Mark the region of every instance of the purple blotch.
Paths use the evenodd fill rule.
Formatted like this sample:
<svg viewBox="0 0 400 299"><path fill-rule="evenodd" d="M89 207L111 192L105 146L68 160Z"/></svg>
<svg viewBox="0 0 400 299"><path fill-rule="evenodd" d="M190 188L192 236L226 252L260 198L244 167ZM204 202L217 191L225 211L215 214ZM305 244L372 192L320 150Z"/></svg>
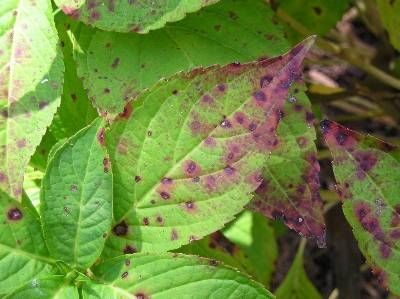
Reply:
<svg viewBox="0 0 400 299"><path fill-rule="evenodd" d="M144 217L143 220L143 224L147 226L148 226L150 222L149 223L149 218L148 217Z"/></svg>
<svg viewBox="0 0 400 299"><path fill-rule="evenodd" d="M128 234L128 226L126 222L125 221L121 221L121 222L114 226L112 230L115 235L119 236L123 236Z"/></svg>
<svg viewBox="0 0 400 299"><path fill-rule="evenodd" d="M126 245L123 250L123 253L126 254L132 254L137 252L137 250L134 246L128 245Z"/></svg>
<svg viewBox="0 0 400 299"><path fill-rule="evenodd" d="M168 200L170 198L170 194L167 192L163 191L159 193L162 199L163 198L164 200Z"/></svg>
<svg viewBox="0 0 400 299"><path fill-rule="evenodd" d="M23 215L20 209L16 208L13 208L8 211L7 216L9 220L17 221L22 219Z"/></svg>
<svg viewBox="0 0 400 299"><path fill-rule="evenodd" d="M264 102L268 99L267 98L265 94L262 90L259 90L253 93L253 97L258 101L260 101Z"/></svg>

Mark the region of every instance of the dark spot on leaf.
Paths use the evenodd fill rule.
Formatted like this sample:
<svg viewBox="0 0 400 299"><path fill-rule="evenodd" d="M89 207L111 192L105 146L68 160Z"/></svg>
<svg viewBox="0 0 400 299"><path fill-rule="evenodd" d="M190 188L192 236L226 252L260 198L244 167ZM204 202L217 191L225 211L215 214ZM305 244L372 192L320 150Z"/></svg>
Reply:
<svg viewBox="0 0 400 299"><path fill-rule="evenodd" d="M232 126L231 122L227 119L224 117L225 118L221 121L220 126L220 127L225 128L231 128Z"/></svg>
<svg viewBox="0 0 400 299"><path fill-rule="evenodd" d="M313 7L314 12L318 15L322 15L321 14L322 11L320 7L316 6Z"/></svg>
<svg viewBox="0 0 400 299"><path fill-rule="evenodd" d="M239 18L235 12L231 11L229 11L229 17L233 20L237 20Z"/></svg>
<svg viewBox="0 0 400 299"><path fill-rule="evenodd" d="M48 102L44 101L40 101L42 102L39 102L39 109L41 110L48 106Z"/></svg>
<svg viewBox="0 0 400 299"><path fill-rule="evenodd" d="M265 94L262 90L259 90L253 93L253 95L254 99L258 101L264 102L268 99L267 98Z"/></svg>
<svg viewBox="0 0 400 299"><path fill-rule="evenodd" d="M171 240L174 241L178 239L178 233L176 229L172 229L171 234Z"/></svg>
<svg viewBox="0 0 400 299"><path fill-rule="evenodd" d="M150 138L152 135L152 131L150 129L147 133L147 134Z"/></svg>
<svg viewBox="0 0 400 299"><path fill-rule="evenodd" d="M170 194L167 192L163 191L159 193L162 199L163 198L165 200L171 199L170 198Z"/></svg>
<svg viewBox="0 0 400 299"><path fill-rule="evenodd" d="M108 94L112 91L108 88L105 88L104 91L105 94Z"/></svg>
<svg viewBox="0 0 400 299"><path fill-rule="evenodd" d="M71 184L71 190L72 192L76 192L78 189L78 187L77 186L73 184L72 186Z"/></svg>
<svg viewBox="0 0 400 299"><path fill-rule="evenodd" d="M72 94L70 95L73 102L74 102L78 99L77 98L76 94Z"/></svg>
<svg viewBox="0 0 400 299"><path fill-rule="evenodd" d="M118 67L120 62L120 58L115 58L111 65L112 68L114 69Z"/></svg>
<svg viewBox="0 0 400 299"><path fill-rule="evenodd" d="M24 148L26 145L26 139L21 139L17 141L17 147L20 148Z"/></svg>
<svg viewBox="0 0 400 299"><path fill-rule="evenodd" d="M174 95L177 95L178 93L178 89L177 91L176 89L172 91L173 96Z"/></svg>
<svg viewBox="0 0 400 299"><path fill-rule="evenodd" d="M218 266L219 262L217 260L213 259L212 258L209 262L210 265L213 266Z"/></svg>
<svg viewBox="0 0 400 299"><path fill-rule="evenodd" d="M137 250L134 246L128 245L126 245L123 250L123 253L126 254L132 254L137 252Z"/></svg>
<svg viewBox="0 0 400 299"><path fill-rule="evenodd" d="M306 113L306 122L311 125L315 124L314 123L315 117L313 113L308 111Z"/></svg>
<svg viewBox="0 0 400 299"><path fill-rule="evenodd" d="M383 243L381 243L379 247L380 254L383 259L388 259L390 257L392 250L387 244Z"/></svg>
<svg viewBox="0 0 400 299"><path fill-rule="evenodd" d="M230 166L226 166L224 169L224 173L228 175L229 176L233 175L235 173L235 169L234 168Z"/></svg>
<svg viewBox="0 0 400 299"><path fill-rule="evenodd" d="M196 176L200 173L201 170L199 165L195 162L191 160L187 160L183 165L183 169L186 174L191 177Z"/></svg>
<svg viewBox="0 0 400 299"><path fill-rule="evenodd" d="M149 299L151 298L143 293L136 293L135 295L136 299ZM129 0L132 1L134 0Z"/></svg>
<svg viewBox="0 0 400 299"><path fill-rule="evenodd" d="M103 160L103 169L105 173L108 173L110 169L110 162L108 158L106 156Z"/></svg>
<svg viewBox="0 0 400 299"><path fill-rule="evenodd" d="M9 220L17 221L22 219L23 215L21 211L19 210L21 209L16 208L12 208L8 211L7 216Z"/></svg>
<svg viewBox="0 0 400 299"><path fill-rule="evenodd" d="M273 79L272 76L263 76L260 80L260 86L261 88L265 88Z"/></svg>
<svg viewBox="0 0 400 299"><path fill-rule="evenodd" d="M120 236L124 236L128 234L128 226L126 222L125 221L121 221L121 222L114 226L112 230L115 235Z"/></svg>
<svg viewBox="0 0 400 299"><path fill-rule="evenodd" d="M165 177L161 180L162 185L163 184L167 184L166 185L172 184L173 180L171 178Z"/></svg>
<svg viewBox="0 0 400 299"><path fill-rule="evenodd" d="M147 226L149 225L149 221L148 217L144 217L143 220L143 224Z"/></svg>
<svg viewBox="0 0 400 299"><path fill-rule="evenodd" d="M140 182L142 178L140 177L142 176L135 176L134 180L135 180L136 183Z"/></svg>
<svg viewBox="0 0 400 299"><path fill-rule="evenodd" d="M197 177L193 177L192 181L195 183L198 183L200 181L200 177L196 176Z"/></svg>
<svg viewBox="0 0 400 299"><path fill-rule="evenodd" d="M97 135L97 139L101 146L104 146L105 144L105 128L101 128Z"/></svg>
<svg viewBox="0 0 400 299"><path fill-rule="evenodd" d="M163 218L161 216L157 216L156 218L156 222L160 224L163 224Z"/></svg>
<svg viewBox="0 0 400 299"><path fill-rule="evenodd" d="M226 85L224 84L218 84L217 87L218 91L223 92L226 90Z"/></svg>

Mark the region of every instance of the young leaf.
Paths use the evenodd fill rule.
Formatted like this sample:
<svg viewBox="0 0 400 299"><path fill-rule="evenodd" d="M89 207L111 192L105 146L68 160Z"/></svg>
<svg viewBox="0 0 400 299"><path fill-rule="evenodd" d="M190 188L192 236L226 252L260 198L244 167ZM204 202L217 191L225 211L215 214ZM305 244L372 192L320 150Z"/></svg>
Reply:
<svg viewBox="0 0 400 299"><path fill-rule="evenodd" d="M181 73L161 82L137 99L133 108L128 105L125 113L115 122L106 138L115 177L114 212L115 225L104 256L112 256L139 251L158 252L177 248L190 241L216 231L233 218L251 198L250 194L258 187L262 179L261 170L271 151L281 145L277 142L275 131L279 121L280 111L287 96L288 88L300 78L301 63L315 39L311 38L294 48L286 55L243 65L231 64L223 67L215 66L205 69L195 69L188 73Z"/></svg>
<svg viewBox="0 0 400 299"><path fill-rule="evenodd" d="M81 269L89 267L101 253L104 243L105 234L110 228L112 213L112 178L110 164L104 144L104 122L98 119L88 127L82 130L65 142L63 146L57 150L49 163L46 173L42 181L41 199L42 203L40 207L46 239L50 253L54 257Z"/></svg>
<svg viewBox="0 0 400 299"><path fill-rule="evenodd" d="M62 86L63 70L62 54L57 44L58 38L53 21L51 4L49 0L30 1L26 0L2 0L0 16L0 90L0 189L17 198L21 198L24 172L31 156L34 152L52 119L60 102L60 95Z"/></svg>
<svg viewBox="0 0 400 299"><path fill-rule="evenodd" d="M110 118L123 111L124 106L128 100L133 98L142 90L151 86L163 77L168 77L182 70L187 70L199 66L208 66L214 64L227 64L235 61L246 62L255 60L261 57L278 55L288 50L289 45L284 38L279 26L272 22L273 12L263 0L226 0L206 8L197 13L189 16L179 23L169 24L164 28L145 35L115 33L111 32L95 31L87 28L81 32L79 39L81 50L77 57L78 61L78 73L84 80L84 84L95 107Z"/></svg>
<svg viewBox="0 0 400 299"><path fill-rule="evenodd" d="M51 276L53 277L38 279L33 279L27 283L24 287L20 288L4 297L8 299L17 299L21 298L38 299L48 298L55 299L80 299L78 289L64 278L65 277L59 276Z"/></svg>
<svg viewBox="0 0 400 299"><path fill-rule="evenodd" d="M34 278L39 278L47 275L52 272L52 265L55 261L47 257L48 254L42 234L41 227L37 213L31 205L28 205L29 199L20 203L10 197L6 194L0 191L0 286L0 294L6 294L20 287L28 281Z"/></svg>
<svg viewBox="0 0 400 299"><path fill-rule="evenodd" d="M295 299L322 299L321 295L318 292L309 280L303 266L303 259L304 247L306 243L304 242L305 241L301 242L294 261L289 271L284 280L277 290L275 294L277 299L288 299L286 298Z"/></svg>
<svg viewBox="0 0 400 299"><path fill-rule="evenodd" d="M282 118L279 124L278 131L279 142L282 146L273 151L271 157L265 165L263 173L264 180L255 193L255 198L250 205L251 210L259 211L270 218L283 220L286 225L306 237L315 238L322 248L325 244L325 228L323 216L323 204L319 196L319 172L320 168L316 156L314 117L311 111L311 104L305 94L300 91L302 87L296 86L292 90L282 112Z"/></svg>
<svg viewBox="0 0 400 299"><path fill-rule="evenodd" d="M115 258L93 268L94 275L106 284L83 284L83 298L87 299L102 298L150 298L154 299L161 298L239 298L273 298L273 295L260 285L234 270L221 265L217 261L177 254L152 255L137 254Z"/></svg>
<svg viewBox="0 0 400 299"><path fill-rule="evenodd" d="M197 11L203 7L217 2L220 0L179 0L167 1L163 0L149 1L141 1L129 0L125 1L107 0L101 0L97 1L93 0L55 0L55 3L68 15L85 23L104 30L123 32L147 33L151 30L162 28L168 22L172 22L180 20L184 18L186 14Z"/></svg>
<svg viewBox="0 0 400 299"><path fill-rule="evenodd" d="M354 234L359 244L360 249L371 264L382 269L381 277L388 285L394 293L400 294L400 266L398 262L400 255L399 247L400 243L400 183L400 157L398 149L375 138L359 134L331 121L326 120L321 123L322 132L333 157L333 168L337 184L337 191L343 199L343 208L346 218L352 226Z"/></svg>
<svg viewBox="0 0 400 299"><path fill-rule="evenodd" d="M400 25L400 0L390 0L392 1L384 0L377 0L378 9L379 11L380 17L384 26L388 32L392 45L398 50L400 50L400 35L399 31Z"/></svg>

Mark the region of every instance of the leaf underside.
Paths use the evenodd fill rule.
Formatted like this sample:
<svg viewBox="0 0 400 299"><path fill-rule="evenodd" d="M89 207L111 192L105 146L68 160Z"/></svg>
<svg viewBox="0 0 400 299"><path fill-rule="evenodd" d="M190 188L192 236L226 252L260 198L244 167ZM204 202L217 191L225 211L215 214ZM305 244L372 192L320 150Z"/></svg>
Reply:
<svg viewBox="0 0 400 299"><path fill-rule="evenodd" d="M217 261L178 254L150 255L141 254L136 254L112 259L95 267L92 272L105 284L84 284L83 289L84 298L92 299L97 298L150 298L154 299L161 298L248 298L273 298L273 295L259 284L233 269L220 265Z"/></svg>
<svg viewBox="0 0 400 299"><path fill-rule="evenodd" d="M122 32L147 33L151 30L162 28L168 22L173 22L183 19L187 13L195 12L203 7L213 4L220 0L171 0L167 1L163 0L140 0L142 1L131 0L122 1L114 0L55 0L55 2L66 14L75 19L103 30Z"/></svg>
<svg viewBox="0 0 400 299"><path fill-rule="evenodd" d="M54 114L60 103L60 97L62 86L63 68L62 54L57 44L58 39L52 16L52 8L49 0L39 0L35 1L23 0L3 0L0 15L0 132L0 188L15 197L20 198L22 194L23 175L30 158L52 120Z"/></svg>
<svg viewBox="0 0 400 299"><path fill-rule="evenodd" d="M396 294L400 294L399 281L400 268L399 264L400 254L399 248L400 244L400 183L400 152L397 148L372 137L359 134L331 121L325 120L321 124L325 140L333 156L333 168L337 184L337 192L343 200L343 207L344 213L352 228L361 250L373 267L377 267L376 271L379 275L381 280Z"/></svg>
<svg viewBox="0 0 400 299"><path fill-rule="evenodd" d="M251 198L251 193L262 183L261 171L272 150L281 146L276 136L276 130L289 87L301 77L301 63L314 40L310 39L290 50L288 54L271 59L242 65L232 64L223 67L213 66L206 69L196 69L188 73L181 73L161 82L137 99L111 127L110 131L106 133L106 142L113 167L114 181L114 214L115 224L106 245L104 257L139 251L156 252L174 249L217 230L234 217Z"/></svg>

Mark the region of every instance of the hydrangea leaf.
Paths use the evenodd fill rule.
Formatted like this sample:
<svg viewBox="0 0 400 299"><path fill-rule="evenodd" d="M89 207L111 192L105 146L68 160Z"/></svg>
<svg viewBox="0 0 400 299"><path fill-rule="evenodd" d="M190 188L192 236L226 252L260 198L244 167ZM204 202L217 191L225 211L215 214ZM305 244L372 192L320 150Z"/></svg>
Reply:
<svg viewBox="0 0 400 299"><path fill-rule="evenodd" d="M301 242L300 245L290 269L284 280L276 291L275 294L277 299L305 299L303 298L312 299L322 299L322 297L315 288L308 278L303 266L303 257L305 242Z"/></svg>
<svg viewBox="0 0 400 299"><path fill-rule="evenodd" d="M273 298L275 297L260 284L253 281L246 276L228 267L221 265L216 261L197 257L175 254L152 255L148 254L135 254L109 260L93 269L94 274L105 284L83 284L83 298L87 299L102 298L150 298L154 299L161 298L227 298Z"/></svg>
<svg viewBox="0 0 400 299"><path fill-rule="evenodd" d="M88 267L97 259L101 252L104 244L105 234L110 229L112 214L112 176L108 156L104 144L104 122L98 119L88 127L80 131L64 143L54 154L48 165L47 170L42 182L41 198L42 202L40 207L45 235L50 254L54 257L80 269L84 269Z"/></svg>
<svg viewBox="0 0 400 299"><path fill-rule="evenodd" d="M392 45L398 50L400 50L400 33L398 29L400 26L400 0L377 0L377 4L381 20L384 26L388 32Z"/></svg>
<svg viewBox="0 0 400 299"><path fill-rule="evenodd" d="M164 27L166 23L180 20L184 18L187 13L195 12L206 6L213 4L220 0L174 0L170 1L160 0L143 0L139 1L133 0L122 1L110 0L55 0L55 3L68 15L75 19L103 30L122 32L126 32L147 33L151 30L158 29Z"/></svg>
<svg viewBox="0 0 400 299"><path fill-rule="evenodd" d="M400 151L394 147L370 136L365 136L350 130L334 122L326 120L321 123L321 126L325 140L333 156L333 168L337 184L337 190L343 201L343 210L346 217L353 229L354 234L364 255L373 266L382 269L380 277L394 293L400 294L400 281L399 277L400 269L399 261L400 257L399 247L400 243L400 183Z"/></svg>
<svg viewBox="0 0 400 299"><path fill-rule="evenodd" d="M60 106L49 129L52 134L57 140L70 137L78 131L92 122L96 118L97 114L88 98L87 93L83 87L82 80L78 78L76 62L74 61L73 54L76 47L75 35L79 35L79 23L73 21L62 14L56 15L56 24L64 57L65 67L65 71L63 93Z"/></svg>
<svg viewBox="0 0 400 299"><path fill-rule="evenodd" d="M53 22L51 1L47 0L30 1L26 0L4 0L1 5L0 18L0 168L0 189L17 198L21 198L24 172L29 161L51 121L60 103L63 73L63 68L62 54L59 47L57 33Z"/></svg>
<svg viewBox="0 0 400 299"><path fill-rule="evenodd" d="M243 0L237 1L227 0L206 8L195 14L189 16L180 22L168 25L162 29L143 35L95 31L87 27L80 32L79 43L81 50L77 51L78 67L78 73L84 80L84 84L95 107L110 118L122 111L127 101L133 98L142 90L151 86L163 77L168 77L179 71L191 69L200 66L208 66L214 64L227 64L235 61L248 62L264 56L273 56L281 54L289 49L289 45L283 36L280 26L272 22L273 11L263 0Z"/></svg>
<svg viewBox="0 0 400 299"><path fill-rule="evenodd" d="M295 86L289 95L281 114L282 118L278 128L278 135L281 146L272 151L271 157L265 165L263 173L264 180L256 191L255 198L250 204L250 208L260 212L272 219L280 219L290 228L307 237L314 238L322 248L325 244L325 226L323 216L323 204L318 192L319 186L319 164L316 158L316 147L314 141L316 137L314 125L314 119L310 102L300 86Z"/></svg>
<svg viewBox="0 0 400 299"><path fill-rule="evenodd" d="M104 256L113 256L137 251L156 252L173 249L217 230L234 217L251 198L251 194L259 185L262 179L261 170L271 151L280 145L276 137L276 129L281 111L290 86L301 78L301 63L315 39L310 38L283 56L242 65L234 64L195 69L187 73L180 73L158 84L127 106L126 110L112 126L105 139L113 166L114 180L114 215L115 223Z"/></svg>
<svg viewBox="0 0 400 299"><path fill-rule="evenodd" d="M277 7L277 15L291 26L298 30L295 31L287 27L288 38L293 41L297 41L303 37L296 31L302 31L303 35L306 32L313 34L323 35L336 25L336 24L342 17L349 4L349 0L302 0L292 1L278 0L275 4Z"/></svg>
<svg viewBox="0 0 400 299"><path fill-rule="evenodd" d="M8 299L17 299L21 298L38 299L48 298L55 299L79 299L79 293L77 287L68 282L64 277L60 276L54 276L46 278L38 279L33 279L24 286L13 292L4 297Z"/></svg>
<svg viewBox="0 0 400 299"><path fill-rule="evenodd" d="M0 191L0 266L1 270L0 275L0 295L8 293L20 287L30 280L48 275L52 272L53 266L55 260L48 258L48 254L42 234L41 227L38 214L31 205L28 198L20 203L10 197L7 194Z"/></svg>
<svg viewBox="0 0 400 299"><path fill-rule="evenodd" d="M256 280L267 286L269 285L274 269L274 264L278 254L274 231L272 227L264 216L258 213L253 213L249 211L244 211L227 228L222 231L218 231L200 240L195 241L176 250L182 253L197 255L217 260L248 274Z"/></svg>

